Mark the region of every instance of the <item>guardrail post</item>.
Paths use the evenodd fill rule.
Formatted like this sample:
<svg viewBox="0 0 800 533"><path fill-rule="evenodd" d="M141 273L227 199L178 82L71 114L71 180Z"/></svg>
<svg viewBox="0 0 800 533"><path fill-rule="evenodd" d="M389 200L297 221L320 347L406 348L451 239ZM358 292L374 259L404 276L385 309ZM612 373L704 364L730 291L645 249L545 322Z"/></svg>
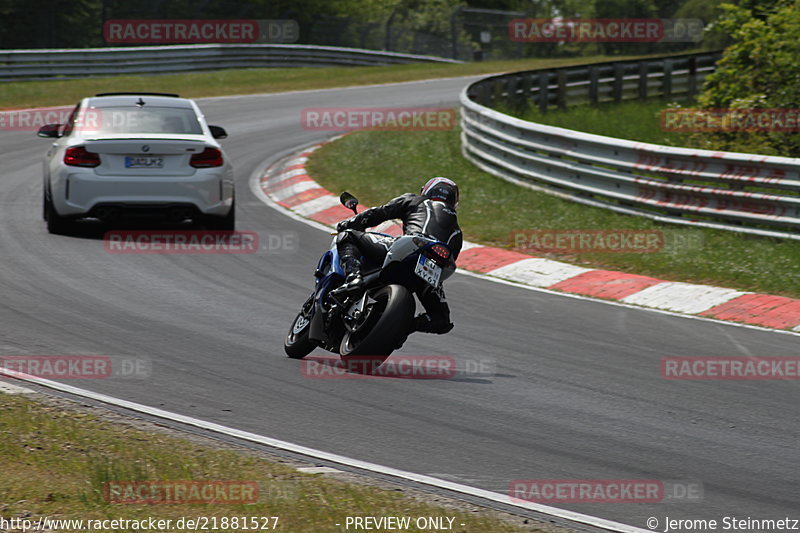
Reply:
<svg viewBox="0 0 800 533"><path fill-rule="evenodd" d="M504 86L507 80L503 79L499 80L495 79L492 83L491 98L492 103L498 103L502 101L503 94L504 90Z"/></svg>
<svg viewBox="0 0 800 533"><path fill-rule="evenodd" d="M622 99L623 88L624 74L624 65L617 62L614 66L614 76L612 92L612 97L615 102L620 102Z"/></svg>
<svg viewBox="0 0 800 533"><path fill-rule="evenodd" d="M567 106L567 74L565 70L561 69L557 71L557 84L556 103L559 109L565 109Z"/></svg>
<svg viewBox="0 0 800 533"><path fill-rule="evenodd" d="M526 108L528 95L526 89L527 84L526 81L527 77L523 74L518 76L514 76L513 81L513 93L512 100L514 107L518 110L522 110Z"/></svg>
<svg viewBox="0 0 800 533"><path fill-rule="evenodd" d="M485 83L477 83L474 87L475 91L475 101L482 105L486 106L488 104L488 100L486 96Z"/></svg>
<svg viewBox="0 0 800 533"><path fill-rule="evenodd" d="M648 96L648 61L641 61L639 65L638 96L640 100L646 100Z"/></svg>
<svg viewBox="0 0 800 533"><path fill-rule="evenodd" d="M663 72L662 91L662 96L669 98L672 94L672 78L673 64L671 59L665 59L664 62Z"/></svg>
<svg viewBox="0 0 800 533"><path fill-rule="evenodd" d="M545 113L547 109L549 102L548 83L549 85L549 72L545 71L539 72L538 81L539 85L538 98L538 104L540 112Z"/></svg>
<svg viewBox="0 0 800 533"><path fill-rule="evenodd" d="M594 66L589 66L589 97L590 103L594 105L598 103L598 69Z"/></svg>
<svg viewBox="0 0 800 533"><path fill-rule="evenodd" d="M697 92L697 58L693 56L689 58L688 67L688 94L690 97L694 96Z"/></svg>
<svg viewBox="0 0 800 533"><path fill-rule="evenodd" d="M507 85L508 93L507 100L510 106L514 108L518 108L520 99L518 94L519 84L520 86L519 80L520 80L519 76L513 76L509 78Z"/></svg>
<svg viewBox="0 0 800 533"><path fill-rule="evenodd" d="M531 98L532 76L527 74L523 74L521 80L521 97L520 101L523 107L528 107L530 98Z"/></svg>

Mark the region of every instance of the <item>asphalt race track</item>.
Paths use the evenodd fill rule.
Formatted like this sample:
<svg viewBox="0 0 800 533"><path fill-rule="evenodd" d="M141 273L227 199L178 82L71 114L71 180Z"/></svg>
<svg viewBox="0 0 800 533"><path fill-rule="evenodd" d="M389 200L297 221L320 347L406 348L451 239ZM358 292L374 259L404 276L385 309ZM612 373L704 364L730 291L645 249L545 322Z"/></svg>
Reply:
<svg viewBox="0 0 800 533"><path fill-rule="evenodd" d="M798 518L800 390L796 381L673 381L660 378L660 358L672 356L800 356L799 337L537 292L459 274L447 282L447 291L456 327L449 336L414 335L400 353L410 355L453 355L461 366L480 359L495 364L495 374L442 380L386 379L311 379L300 374L300 362L285 358L281 342L296 311L311 289L313 268L331 237L263 204L249 189L249 177L291 150L328 137L331 133L303 130L299 119L304 107L454 105L467 78L375 87L198 100L210 123L225 126L230 136L223 143L237 170L238 229L296 237L299 248L242 255L123 255L106 253L96 231L70 237L49 235L41 218L41 158L49 143L32 132L0 132L3 177L0 181L0 295L0 354L100 354L151 360L150 377L70 380L70 384L143 404L347 456L504 493L515 479L638 479L702 482L704 494L700 502L549 504L644 528L647 517L694 518ZM427 176L411 176L409 184L423 183Z"/></svg>

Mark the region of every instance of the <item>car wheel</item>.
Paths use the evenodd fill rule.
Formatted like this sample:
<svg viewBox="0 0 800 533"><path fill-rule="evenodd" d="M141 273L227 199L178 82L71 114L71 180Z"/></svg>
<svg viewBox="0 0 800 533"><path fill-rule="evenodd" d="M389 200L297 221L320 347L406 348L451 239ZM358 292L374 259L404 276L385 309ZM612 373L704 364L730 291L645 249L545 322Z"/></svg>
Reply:
<svg viewBox="0 0 800 533"><path fill-rule="evenodd" d="M229 213L223 217L208 217L206 221L206 227L211 230L235 231L235 202L233 202Z"/></svg>
<svg viewBox="0 0 800 533"><path fill-rule="evenodd" d="M59 215L56 211L50 198L45 197L44 203L45 219L47 222L48 233L62 235L68 234L72 226L71 220L69 218Z"/></svg>

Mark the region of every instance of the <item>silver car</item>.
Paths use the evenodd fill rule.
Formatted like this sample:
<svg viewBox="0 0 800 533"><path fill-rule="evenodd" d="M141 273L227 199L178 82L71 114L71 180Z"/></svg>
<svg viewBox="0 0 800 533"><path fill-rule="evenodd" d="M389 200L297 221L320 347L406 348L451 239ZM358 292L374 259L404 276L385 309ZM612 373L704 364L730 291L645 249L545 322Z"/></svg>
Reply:
<svg viewBox="0 0 800 533"><path fill-rule="evenodd" d="M44 158L43 213L50 233L67 233L76 219L91 218L107 222L130 217L158 217L169 221L198 223L215 230L235 230L235 200L233 168L217 140L228 136L222 127L207 125L201 111L194 101L169 94L151 93L105 93L84 99L74 108L66 124L48 124L39 129L38 136L55 139Z"/></svg>

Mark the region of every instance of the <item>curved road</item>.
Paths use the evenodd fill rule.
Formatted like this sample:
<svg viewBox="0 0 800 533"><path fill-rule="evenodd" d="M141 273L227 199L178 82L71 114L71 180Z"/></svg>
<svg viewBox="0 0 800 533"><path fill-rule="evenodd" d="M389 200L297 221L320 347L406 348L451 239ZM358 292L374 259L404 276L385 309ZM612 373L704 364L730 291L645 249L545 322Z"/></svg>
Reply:
<svg viewBox="0 0 800 533"><path fill-rule="evenodd" d="M290 149L322 139L327 133L306 131L299 124L302 107L455 105L466 78L386 86L199 100L210 123L226 126L230 136L224 143L237 168L239 229L267 233L293 232L300 243L299 250L249 255L110 255L96 235L50 236L41 219L40 159L49 142L30 133L0 132L3 178L0 182L0 249L3 253L0 280L0 354L104 354L151 359L153 372L149 379L72 380L71 385L323 450L505 493L512 479L629 479L692 480L703 484L703 500L695 503L551 504L641 527L648 516L718 519L724 516L775 518L797 515L800 420L796 413L800 398L797 382L755 381L727 382L666 381L659 377L662 356L800 356L798 337L673 316L527 290L466 276L456 276L447 283L456 328L449 336L412 336L401 353L453 355L461 362L490 359L497 365L495 375L447 380L321 380L302 377L299 362L284 358L281 341L295 312L311 288L313 267L331 237L265 206L249 191L249 176Z"/></svg>

